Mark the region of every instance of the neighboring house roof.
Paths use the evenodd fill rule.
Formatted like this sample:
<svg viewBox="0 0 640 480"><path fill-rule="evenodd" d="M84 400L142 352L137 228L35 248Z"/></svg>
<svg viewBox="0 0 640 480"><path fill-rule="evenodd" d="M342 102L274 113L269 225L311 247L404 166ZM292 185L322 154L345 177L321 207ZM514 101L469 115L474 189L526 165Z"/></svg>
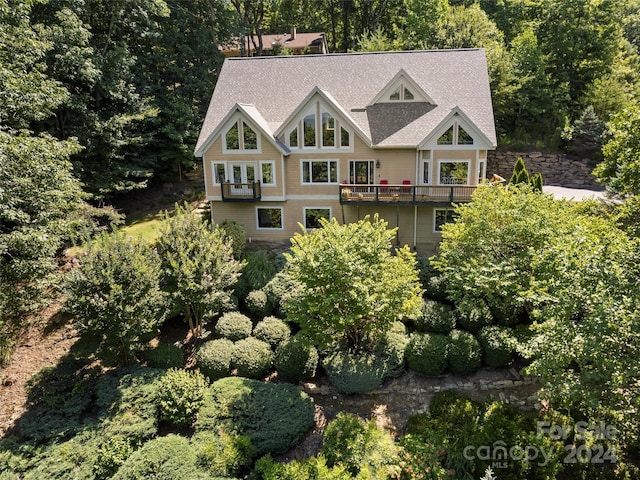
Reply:
<svg viewBox="0 0 640 480"><path fill-rule="evenodd" d="M262 35L263 47L264 52L272 50L275 44L279 44L286 48L296 51L301 51L308 47L314 53L327 53L328 49L324 32L309 32L301 33L297 32L293 27L290 33ZM235 37L228 43L220 46L220 50L224 53L231 52L239 52L240 48L240 39ZM254 35L250 39L245 37L246 46L252 52L256 51L254 45L258 45L258 37Z"/></svg>
<svg viewBox="0 0 640 480"><path fill-rule="evenodd" d="M236 103L250 104L262 117L271 132L277 132L313 93L320 93L337 105L373 147L417 147L456 109L474 125L491 147L496 146L496 136L485 54L484 49L461 49L455 50L413 51L271 57L227 58L221 70L196 147L196 156L202 156L212 134ZM434 104L425 101L373 103L400 73L410 79Z"/></svg>

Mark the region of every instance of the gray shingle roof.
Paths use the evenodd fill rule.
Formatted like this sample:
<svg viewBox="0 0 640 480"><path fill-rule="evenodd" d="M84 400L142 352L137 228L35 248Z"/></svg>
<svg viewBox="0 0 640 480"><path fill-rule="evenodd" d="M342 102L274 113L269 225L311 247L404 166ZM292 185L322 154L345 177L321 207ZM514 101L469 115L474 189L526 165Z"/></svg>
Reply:
<svg viewBox="0 0 640 480"><path fill-rule="evenodd" d="M232 108L238 103L253 105L274 133L316 86L328 93L350 116L375 146L385 147L417 145L457 106L495 146L496 137L485 55L484 49L453 50L414 51L274 57L231 58L225 59L196 147L196 154L201 155L211 135ZM402 69L429 95L435 104L395 104L391 106L371 106L373 100ZM407 105L406 111L401 117L395 109Z"/></svg>

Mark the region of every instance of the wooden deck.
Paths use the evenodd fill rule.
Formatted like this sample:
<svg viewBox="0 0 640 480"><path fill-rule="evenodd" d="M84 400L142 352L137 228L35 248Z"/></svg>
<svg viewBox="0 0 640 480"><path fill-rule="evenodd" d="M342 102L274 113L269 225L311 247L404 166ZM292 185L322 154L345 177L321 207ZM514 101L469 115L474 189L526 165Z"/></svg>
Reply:
<svg viewBox="0 0 640 480"><path fill-rule="evenodd" d="M341 184L339 188L341 204L377 204L411 206L447 206L452 204L471 201L473 193L477 187L473 186L454 185L440 186L414 185L379 185Z"/></svg>

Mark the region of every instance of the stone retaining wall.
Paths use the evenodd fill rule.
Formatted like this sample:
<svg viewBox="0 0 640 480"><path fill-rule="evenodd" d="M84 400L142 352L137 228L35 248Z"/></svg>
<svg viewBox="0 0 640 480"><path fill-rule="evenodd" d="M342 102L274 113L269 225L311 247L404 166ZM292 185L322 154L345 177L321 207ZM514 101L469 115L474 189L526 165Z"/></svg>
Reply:
<svg viewBox="0 0 640 480"><path fill-rule="evenodd" d="M488 151L487 175L497 174L507 179L511 177L514 165L518 157L522 157L529 174L541 173L543 177L543 183L547 185L596 190L604 190L604 186L596 181L592 173L593 167L588 159L583 159L565 154L533 152Z"/></svg>

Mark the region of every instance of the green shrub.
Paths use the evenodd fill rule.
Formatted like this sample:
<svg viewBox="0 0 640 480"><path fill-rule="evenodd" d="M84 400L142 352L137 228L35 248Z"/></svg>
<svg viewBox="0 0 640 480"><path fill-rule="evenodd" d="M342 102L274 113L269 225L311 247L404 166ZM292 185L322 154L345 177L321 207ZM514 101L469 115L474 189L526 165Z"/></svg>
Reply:
<svg viewBox="0 0 640 480"><path fill-rule="evenodd" d="M248 337L235 343L232 353L232 358L231 362L232 368L236 369L239 376L250 378L262 378L267 374L273 363L273 353L269 344L265 342L252 337Z"/></svg>
<svg viewBox="0 0 640 480"><path fill-rule="evenodd" d="M482 410L482 405L477 402L453 392L441 392L434 396L429 406L429 414L431 418L436 419L451 426L461 426L467 424L476 424L479 416Z"/></svg>
<svg viewBox="0 0 640 480"><path fill-rule="evenodd" d="M479 331L478 338L483 350L483 359L486 364L493 367L501 367L506 365L512 360L516 343L513 329L507 327L495 326L488 326Z"/></svg>
<svg viewBox="0 0 640 480"><path fill-rule="evenodd" d="M353 477L342 464L329 467L326 459L321 453L316 456L286 463L281 463L275 462L271 456L267 455L259 459L256 463L254 469L255 478L262 480L309 480L313 479L322 480L353 480Z"/></svg>
<svg viewBox="0 0 640 480"><path fill-rule="evenodd" d="M144 351L144 358L148 366L154 368L162 368L166 369L173 368L180 368L183 366L184 362L182 349L176 345L164 343L159 343L155 348Z"/></svg>
<svg viewBox="0 0 640 480"><path fill-rule="evenodd" d="M283 342L289 339L291 334L291 330L287 323L280 319L271 316L265 318L256 325L253 332L254 337L270 344L272 348L276 348Z"/></svg>
<svg viewBox="0 0 640 480"><path fill-rule="evenodd" d="M385 366L385 378L396 378L402 375L405 370L405 351L410 338L406 333L406 328L402 322L395 322L391 331L387 332L382 340L376 349L376 355Z"/></svg>
<svg viewBox="0 0 640 480"><path fill-rule="evenodd" d="M121 436L127 438L132 444L143 441L157 434L158 404L157 400L159 380L166 373L164 370L139 367L130 367L106 373L98 379L96 392L96 403L105 419L102 424L105 435L112 437Z"/></svg>
<svg viewBox="0 0 640 480"><path fill-rule="evenodd" d="M421 332L448 333L455 328L455 319L452 308L448 305L434 300L423 299L422 306L421 316L415 320L416 329Z"/></svg>
<svg viewBox="0 0 640 480"><path fill-rule="evenodd" d="M458 323L462 329L475 333L484 327L490 325L493 321L492 315L488 306L484 300L470 296L465 296L456 306L455 312Z"/></svg>
<svg viewBox="0 0 640 480"><path fill-rule="evenodd" d="M446 369L448 362L449 337L443 334L431 333L413 333L410 338L406 351L407 362L410 369L423 374L433 376L442 374Z"/></svg>
<svg viewBox="0 0 640 480"><path fill-rule="evenodd" d="M301 287L288 275L286 275L282 272L278 272L265 286L263 289L269 298L276 311L281 313L283 301L295 294L296 290Z"/></svg>
<svg viewBox="0 0 640 480"><path fill-rule="evenodd" d="M222 377L229 375L231 368L231 362L234 345L232 341L225 338L221 339L215 339L201 344L197 350L195 355L196 361L196 365L205 376L212 380L216 380Z"/></svg>
<svg viewBox="0 0 640 480"><path fill-rule="evenodd" d="M203 480L212 478L198 466L198 457L186 438L173 434L168 435L151 440L145 444L128 458L111 480L137 480L141 479L168 480L182 479L197 480Z"/></svg>
<svg viewBox="0 0 640 480"><path fill-rule="evenodd" d="M323 436L323 445L321 451L326 458L329 465L343 464L352 475L356 476L364 469L368 470L375 479L385 465L389 464L393 459L395 448L392 437L376 425L375 420L366 421L352 414L340 412L335 419L328 423Z"/></svg>
<svg viewBox="0 0 640 480"><path fill-rule="evenodd" d="M360 353L353 353L342 351L337 351L324 358L323 362L323 366L328 376L330 382L339 392L347 394L368 392L377 389L380 385L385 377L387 370L383 360L378 356L373 353L364 352Z"/></svg>
<svg viewBox="0 0 640 480"><path fill-rule="evenodd" d="M190 426L193 422L196 414L203 403L205 394L208 384L206 377L200 373L188 371L181 369L170 369L160 380L158 395L158 402L161 419L177 426Z"/></svg>
<svg viewBox="0 0 640 480"><path fill-rule="evenodd" d="M425 291L424 297L442 302L446 302L448 299L446 291L446 283L443 278L439 273L431 264L429 257L416 257L419 279Z"/></svg>
<svg viewBox="0 0 640 480"><path fill-rule="evenodd" d="M245 282L249 291L262 289L276 274L276 267L274 261L266 251L261 250L245 252L244 259L246 262L243 272L242 281Z"/></svg>
<svg viewBox="0 0 640 480"><path fill-rule="evenodd" d="M115 436L106 439L101 445L95 462L93 466L93 472L96 478L101 479L106 479L111 478L132 454L136 451L130 441L123 437L119 436Z"/></svg>
<svg viewBox="0 0 640 480"><path fill-rule="evenodd" d="M448 365L453 373L462 374L467 374L475 371L480 368L482 359L482 350L478 341L471 333L459 330L454 330L449 335L450 343L448 353Z"/></svg>
<svg viewBox="0 0 640 480"><path fill-rule="evenodd" d="M246 247L247 235L244 227L237 222L233 220L226 219L218 225L224 232L226 238L230 239L233 255L236 259L240 259Z"/></svg>
<svg viewBox="0 0 640 480"><path fill-rule="evenodd" d="M443 466L444 454L441 444L436 444L432 442L426 442L422 437L410 434L407 434L400 438L399 443L399 449L396 462L390 469L390 473L389 478L395 480L412 480L418 478L426 480L440 480L448 478L453 478L451 471Z"/></svg>
<svg viewBox="0 0 640 480"><path fill-rule="evenodd" d="M249 317L239 312L229 312L222 315L216 324L215 329L216 334L232 341L240 340L251 335L253 325Z"/></svg>
<svg viewBox="0 0 640 480"><path fill-rule="evenodd" d="M217 432L221 429L229 434L248 435L258 457L267 453L284 453L299 443L314 424L314 405L307 395L294 385L266 383L260 381L237 377L227 377L214 382L210 388L208 397L198 416L196 427L196 432L209 431Z"/></svg>
<svg viewBox="0 0 640 480"><path fill-rule="evenodd" d="M278 379L286 382L295 383L313 378L315 376L319 358L317 350L315 347L298 335L293 337L279 345L275 352L274 363L275 368L278 374Z"/></svg>
<svg viewBox="0 0 640 480"><path fill-rule="evenodd" d="M245 305L250 314L256 317L261 318L271 314L274 310L274 306L268 297L267 293L262 290L253 290L245 297Z"/></svg>
<svg viewBox="0 0 640 480"><path fill-rule="evenodd" d="M214 432L208 431L196 433L191 439L191 444L195 451L198 458L199 465L203 468L211 475L225 477L236 475L240 475L242 471L250 466L255 454L255 450L248 436L229 434L223 431Z"/></svg>

